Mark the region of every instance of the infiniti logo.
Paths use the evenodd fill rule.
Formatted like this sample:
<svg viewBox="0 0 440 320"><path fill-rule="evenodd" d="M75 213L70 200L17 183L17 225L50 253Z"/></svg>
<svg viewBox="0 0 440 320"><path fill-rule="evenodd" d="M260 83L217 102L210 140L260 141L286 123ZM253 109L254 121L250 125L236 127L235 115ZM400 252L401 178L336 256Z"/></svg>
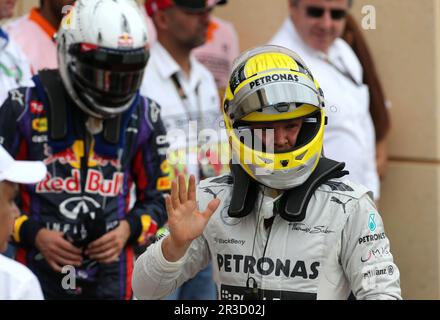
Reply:
<svg viewBox="0 0 440 320"><path fill-rule="evenodd" d="M89 197L86 196L82 197L76 197L68 199L62 202L59 207L60 213L69 219L73 220L77 219L79 214L89 214L92 219L95 219L96 210L101 208L100 204L95 200Z"/></svg>

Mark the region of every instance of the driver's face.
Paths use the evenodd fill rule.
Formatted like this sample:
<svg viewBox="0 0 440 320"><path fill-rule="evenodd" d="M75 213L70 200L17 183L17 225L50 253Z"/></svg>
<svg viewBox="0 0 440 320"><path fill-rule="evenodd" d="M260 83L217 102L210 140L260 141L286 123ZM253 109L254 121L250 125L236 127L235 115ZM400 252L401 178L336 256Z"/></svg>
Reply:
<svg viewBox="0 0 440 320"><path fill-rule="evenodd" d="M287 151L293 148L296 144L297 138L302 126L303 120L302 118L289 120L266 123L253 123L251 126L254 131L257 136L262 142L265 146L271 148L273 145L273 150L277 152Z"/></svg>

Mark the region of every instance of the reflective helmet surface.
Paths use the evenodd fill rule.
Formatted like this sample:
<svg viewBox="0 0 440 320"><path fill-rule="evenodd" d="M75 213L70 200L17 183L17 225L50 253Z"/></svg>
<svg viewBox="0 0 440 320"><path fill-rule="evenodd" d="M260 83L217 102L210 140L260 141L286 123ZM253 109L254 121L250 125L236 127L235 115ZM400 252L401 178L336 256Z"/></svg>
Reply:
<svg viewBox="0 0 440 320"><path fill-rule="evenodd" d="M253 179L266 186L276 189L286 190L302 184L310 175L316 167L322 152L325 117L323 108L324 104L323 92L302 59L294 52L279 46L267 45L244 52L235 62L225 96L223 107L223 114L231 145L233 163L238 163ZM251 124L260 123L267 123L297 119L302 118L302 126L299 132L295 146L288 150L278 151L267 146L262 146L256 136Z"/></svg>
<svg viewBox="0 0 440 320"><path fill-rule="evenodd" d="M137 4L134 0L78 0L64 18L56 37L57 41L58 60L61 78L69 94L79 107L92 116L99 118L109 118L119 115L128 109L133 101L142 82L144 72L149 56L147 45L147 27Z"/></svg>

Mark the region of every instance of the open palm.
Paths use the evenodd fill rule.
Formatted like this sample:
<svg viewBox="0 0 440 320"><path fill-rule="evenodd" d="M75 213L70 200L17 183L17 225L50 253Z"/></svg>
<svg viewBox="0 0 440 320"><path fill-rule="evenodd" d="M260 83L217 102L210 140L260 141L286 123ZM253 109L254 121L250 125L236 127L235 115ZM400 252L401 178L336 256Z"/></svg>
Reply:
<svg viewBox="0 0 440 320"><path fill-rule="evenodd" d="M178 186L176 181L172 181L171 196L166 197L166 206L168 214L168 225L171 237L174 243L178 246L186 246L192 242L193 240L201 235L209 220L219 205L219 199L215 199L210 201L205 211L200 212L198 208L196 198L195 179L193 175L190 176L188 190L186 189L184 176L179 174L178 181Z"/></svg>

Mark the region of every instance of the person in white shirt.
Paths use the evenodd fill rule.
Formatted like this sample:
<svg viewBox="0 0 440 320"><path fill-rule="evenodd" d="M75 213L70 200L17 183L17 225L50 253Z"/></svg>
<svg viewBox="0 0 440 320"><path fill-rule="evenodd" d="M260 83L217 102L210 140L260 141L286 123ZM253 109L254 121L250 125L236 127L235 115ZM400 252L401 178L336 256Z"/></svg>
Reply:
<svg viewBox="0 0 440 320"><path fill-rule="evenodd" d="M31 72L29 64L26 58L16 44L12 41L7 33L0 27L0 107L6 99L10 90L23 86L32 86L31 77ZM0 0L0 20L12 17L16 0Z"/></svg>
<svg viewBox="0 0 440 320"><path fill-rule="evenodd" d="M198 180L223 173L227 165L222 166L219 158L212 162L219 150L211 149L210 142L214 148L219 140L214 128L219 128L218 124L221 118L219 96L213 75L191 54L193 49L205 43L212 8L216 5L217 1L162 0L147 0L145 4L147 12L152 19L157 33L157 41L152 45L151 54L144 77L141 93L155 101L161 106L161 116L167 131L168 140L170 144L167 157L171 167L170 179L182 173L187 177L192 173ZM212 277L211 265L191 280L184 284L172 298L185 299L201 299L208 300L216 298L215 286ZM215 134L200 135L201 129L211 129L210 132ZM212 150L206 158L207 150ZM227 141L226 131L223 139Z"/></svg>
<svg viewBox="0 0 440 320"><path fill-rule="evenodd" d="M369 112L369 96L368 87L362 82L363 72L361 65L355 54L346 42L340 38L345 26L345 18L353 0L289 0L290 16L270 41L271 44L280 45L295 51L302 57L313 73L326 94L328 123L326 134L324 138L324 152L326 156L346 163L346 167L350 173L350 179L366 186L373 192L376 202L380 196L380 188L375 157L375 134L372 118Z"/></svg>
<svg viewBox="0 0 440 320"><path fill-rule="evenodd" d="M16 161L10 156L4 148L0 144L0 253L5 252L8 246L8 242L12 234L15 219L19 216L19 211L15 203L15 199L18 192L17 182L26 184L35 183L43 179L46 174L46 167L42 162ZM36 277L28 268L21 264L0 254L0 300L43 300L43 295L40 285Z"/></svg>

